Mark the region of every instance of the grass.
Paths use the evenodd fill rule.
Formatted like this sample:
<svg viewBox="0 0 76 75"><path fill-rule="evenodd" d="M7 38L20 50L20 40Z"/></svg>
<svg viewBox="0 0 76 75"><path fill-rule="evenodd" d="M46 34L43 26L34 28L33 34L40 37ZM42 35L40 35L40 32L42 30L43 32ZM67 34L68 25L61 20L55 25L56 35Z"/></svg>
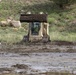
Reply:
<svg viewBox="0 0 76 75"><path fill-rule="evenodd" d="M19 42L24 38L22 37L26 34L26 30L23 28L19 29L15 28L4 27L6 28L0 28L0 42L4 42L12 44L15 43Z"/></svg>
<svg viewBox="0 0 76 75"><path fill-rule="evenodd" d="M75 42L76 40L76 33L72 33L64 32L60 32L54 31L56 32L52 31L54 32L50 32L50 38L52 41L56 40L63 41Z"/></svg>
<svg viewBox="0 0 76 75"><path fill-rule="evenodd" d="M19 20L21 10L24 10L25 12L30 11L33 13L40 13L38 12L42 11L46 13L48 13L48 21L50 24L50 28L49 26L50 32L50 37L52 41L56 40L65 41L72 41L76 42L76 22L73 24L74 21L76 21L76 4L70 6L63 10L61 9L56 5L52 2L48 0L34 0L36 1L32 0L29 0L28 2L24 0L16 0L16 2L13 1L15 0L10 1L12 0L2 0L0 3L0 21L3 20L5 20L10 16L17 20ZM14 43L21 41L21 40L26 33L23 29L19 29L16 31L15 32L12 28L6 27L0 27L0 40L1 42ZM27 29L26 25L24 25L22 26L26 29L25 30Z"/></svg>

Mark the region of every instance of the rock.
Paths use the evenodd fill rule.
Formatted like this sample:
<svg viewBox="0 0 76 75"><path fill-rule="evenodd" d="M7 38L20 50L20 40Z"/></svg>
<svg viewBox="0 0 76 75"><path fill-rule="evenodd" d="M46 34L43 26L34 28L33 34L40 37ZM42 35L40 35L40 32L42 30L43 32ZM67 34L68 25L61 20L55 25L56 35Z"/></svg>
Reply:
<svg viewBox="0 0 76 75"><path fill-rule="evenodd" d="M13 28L14 31L18 31L18 28Z"/></svg>
<svg viewBox="0 0 76 75"><path fill-rule="evenodd" d="M21 24L20 21L11 21L11 25L16 28L21 28Z"/></svg>
<svg viewBox="0 0 76 75"><path fill-rule="evenodd" d="M8 25L8 22L6 21L1 21L0 23L1 27L2 25L3 27Z"/></svg>

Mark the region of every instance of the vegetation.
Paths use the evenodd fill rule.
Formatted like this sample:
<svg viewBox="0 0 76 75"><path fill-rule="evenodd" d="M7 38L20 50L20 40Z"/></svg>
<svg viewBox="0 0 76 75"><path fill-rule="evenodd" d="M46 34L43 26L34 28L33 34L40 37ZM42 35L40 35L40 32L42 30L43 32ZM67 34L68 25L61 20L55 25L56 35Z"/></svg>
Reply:
<svg viewBox="0 0 76 75"><path fill-rule="evenodd" d="M18 29L16 28L4 27L0 27L0 42L4 42L10 44L16 43L21 41L22 40L24 35L25 35L27 31L23 28Z"/></svg>
<svg viewBox="0 0 76 75"><path fill-rule="evenodd" d="M57 4L58 4L60 8L63 8L67 5L74 4L72 3L76 2L76 0L52 0Z"/></svg>
<svg viewBox="0 0 76 75"><path fill-rule="evenodd" d="M24 12L31 11L33 13L40 13L38 12L42 11L46 13L48 13L48 21L50 24L50 37L52 41L55 40L70 41L74 41L75 43L76 39L76 4L74 4L70 6L65 9L64 10L59 8L53 1L45 0L34 0L36 1L32 0L27 0L29 1L23 0L15 0L17 1L11 0L2 0L0 3L0 21L5 20L10 16L14 18L15 20L19 20L20 15L21 11L22 10L26 11ZM0 27L0 42L15 43L21 41L21 40L26 33L27 31L27 26L24 24L22 24L22 28L23 26L25 30L22 29L14 30L14 28L8 27ZM59 0L54 0L57 1Z"/></svg>

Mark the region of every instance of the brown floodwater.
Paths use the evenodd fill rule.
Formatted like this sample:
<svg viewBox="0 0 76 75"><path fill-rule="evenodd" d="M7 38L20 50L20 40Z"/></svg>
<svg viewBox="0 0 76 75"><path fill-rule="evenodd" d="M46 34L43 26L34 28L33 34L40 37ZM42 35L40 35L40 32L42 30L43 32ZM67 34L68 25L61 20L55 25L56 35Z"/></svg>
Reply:
<svg viewBox="0 0 76 75"><path fill-rule="evenodd" d="M70 73L76 74L76 53L57 53L45 52L39 53L41 52L33 53L14 53L0 52L0 74L9 73L10 73L10 72L15 74L16 73L22 73L27 74L38 75L38 74L42 75L46 75L47 72L47 75L50 75L50 72L54 73L57 72L55 73L59 72Z"/></svg>

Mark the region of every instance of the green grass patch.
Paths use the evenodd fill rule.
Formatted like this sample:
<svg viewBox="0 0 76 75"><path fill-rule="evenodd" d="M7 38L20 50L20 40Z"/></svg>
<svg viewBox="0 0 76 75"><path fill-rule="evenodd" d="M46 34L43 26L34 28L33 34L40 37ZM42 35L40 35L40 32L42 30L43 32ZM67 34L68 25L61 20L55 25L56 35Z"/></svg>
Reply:
<svg viewBox="0 0 76 75"><path fill-rule="evenodd" d="M57 40L61 41L65 41L76 42L76 33L74 33L62 32L54 31L56 32L52 31L54 32L50 32L50 37L51 41Z"/></svg>
<svg viewBox="0 0 76 75"><path fill-rule="evenodd" d="M2 0L0 3L0 21L5 20L10 16L14 18L15 20L19 20L20 18L20 14L21 10L24 10L25 12L30 11L33 13L39 13L41 11L45 13L48 13L48 21L50 24L50 28L49 26L50 32L51 41L52 40L57 40L72 41L76 41L76 23L74 24L71 23L76 20L76 4L70 6L66 9L63 10L61 9L55 4L51 1L47 0L37 1L32 0L31 3L29 0L29 4L27 1L23 0L16 0L16 2L13 1L15 0ZM25 28L23 29L18 29L16 32L14 29L7 27L1 27L0 30L0 41L3 42L12 43L21 41L21 40L26 33L28 31L24 31L24 29L27 30L27 25L23 24L21 25Z"/></svg>
<svg viewBox="0 0 76 75"><path fill-rule="evenodd" d="M0 42L4 42L12 44L15 43L20 42L23 38L24 34L25 36L27 31L23 28L20 29L7 27L0 27Z"/></svg>

